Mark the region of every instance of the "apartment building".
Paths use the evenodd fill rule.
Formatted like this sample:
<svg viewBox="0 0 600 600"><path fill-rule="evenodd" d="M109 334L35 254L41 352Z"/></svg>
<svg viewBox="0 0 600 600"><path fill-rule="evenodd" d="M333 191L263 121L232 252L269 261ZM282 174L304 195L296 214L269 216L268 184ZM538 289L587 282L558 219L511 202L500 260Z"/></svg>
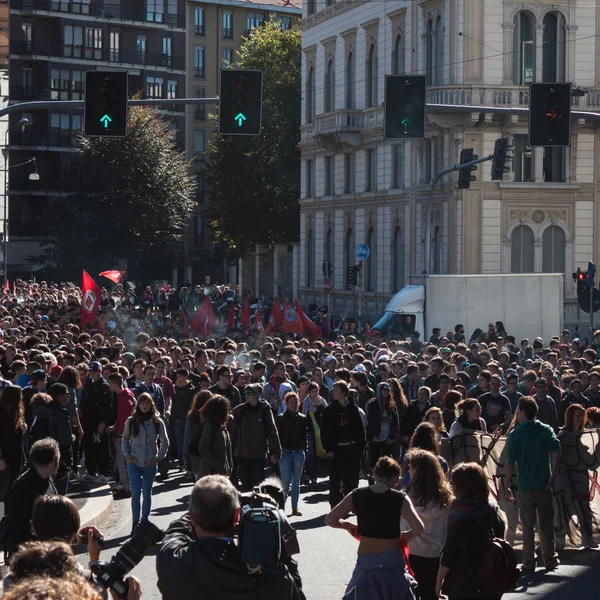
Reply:
<svg viewBox="0 0 600 600"><path fill-rule="evenodd" d="M301 242L297 252L298 292L304 302L324 303L322 261L332 261L334 310L338 317L357 313L357 293L347 280L347 267L355 264L354 247L361 242L370 245L371 255L364 263L363 312L368 318L380 314L391 296L424 270L424 243L430 244L433 273L509 273L558 272L565 273L565 323L576 322L575 286L570 273L592 260L599 261L600 205L600 136L595 119L572 119L570 148L529 148L527 121L523 116L496 113L482 107L527 107L530 82L570 81L585 93L573 99L574 109L597 111L600 103L600 13L594 5L478 0L371 1L356 3L346 0L308 0L303 11L303 81L301 215ZM419 73L428 75L427 102L449 105L441 112L429 112L423 141L383 140L384 75ZM509 137L514 147L511 170L501 182L491 181L489 163L480 166L469 190L457 190L455 174L444 178L434 194L430 239L423 241L429 184L438 171L457 162L462 148L472 148L479 157L491 154L498 137Z"/></svg>
<svg viewBox="0 0 600 600"><path fill-rule="evenodd" d="M251 2L243 0L222 1L218 0L198 1L190 0L187 4L188 39L186 48L188 65L186 85L188 97L216 98L219 94L219 74L221 69L236 65L238 53L244 38L251 35L252 29L271 19L276 19L285 30L300 21L301 15L301 0L272 0L261 2ZM185 281L203 281L206 276L218 281L223 281L228 271L225 248L214 243L206 213L209 202L206 173L206 153L215 128L208 115L215 112L214 105L200 105L193 109L187 109L187 149L197 183L197 203L186 238L184 251L185 259Z"/></svg>
<svg viewBox="0 0 600 600"><path fill-rule="evenodd" d="M10 0L10 103L40 100L82 100L85 71L97 69L122 69L128 71L130 94L140 91L145 98L181 98L185 96L185 59L186 23L185 0ZM81 175L76 154L76 132L82 127L83 111L57 107L50 109L11 113L8 140L10 168L8 261L10 277L25 275L36 267L27 261L27 257L39 253L39 243L48 233L43 218L43 208L49 197L68 194L80 183ZM183 150L185 110L183 105L169 105L162 111L171 122L174 140ZM29 167L16 166L34 156L37 162L39 181L29 181ZM23 118L29 120L24 128L17 123Z"/></svg>

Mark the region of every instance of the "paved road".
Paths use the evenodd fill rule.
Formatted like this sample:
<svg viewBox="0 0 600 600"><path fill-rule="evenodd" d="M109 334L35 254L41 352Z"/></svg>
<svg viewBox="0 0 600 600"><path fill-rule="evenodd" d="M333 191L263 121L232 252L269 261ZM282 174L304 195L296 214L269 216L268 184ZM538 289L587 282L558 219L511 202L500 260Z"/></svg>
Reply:
<svg viewBox="0 0 600 600"><path fill-rule="evenodd" d="M301 553L298 559L306 593L308 600L339 600L351 575L356 556L357 543L346 531L326 528L321 524L328 509L326 486L324 481L313 491L308 491L301 496L300 507L304 516L291 518L298 531ZM600 600L597 571L600 566L600 552L567 551L561 555L563 563L556 572L547 574L540 570L536 573L523 578L518 592L504 596L508 600L530 600L532 595L545 600L571 600L576 597L588 600ZM186 510L191 484L176 475L166 482L160 482L155 485L151 520L159 527L166 528L171 521ZM129 536L131 525L129 500L117 501L117 510L105 531L107 546L102 559L109 560L116 550ZM155 552L151 552L133 572L143 583L144 600L160 600L161 596L156 586Z"/></svg>

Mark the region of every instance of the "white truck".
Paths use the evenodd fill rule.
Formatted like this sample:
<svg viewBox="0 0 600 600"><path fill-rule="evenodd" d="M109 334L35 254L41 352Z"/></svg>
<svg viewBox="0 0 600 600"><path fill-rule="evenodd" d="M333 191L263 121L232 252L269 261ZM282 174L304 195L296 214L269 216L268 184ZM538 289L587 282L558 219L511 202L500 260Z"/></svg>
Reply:
<svg viewBox="0 0 600 600"><path fill-rule="evenodd" d="M433 328L440 328L442 336L454 331L457 324L464 325L467 342L475 329L479 328L486 332L490 322L502 321L508 334L514 336L518 345L522 337L532 341L537 337L542 337L546 344L554 335L560 335L563 327L564 309L564 274L502 274L442 275L418 276L413 279L421 285L408 285L394 295L387 305L384 314L371 326L384 334L408 334L412 331L419 331L421 341L428 341Z"/></svg>

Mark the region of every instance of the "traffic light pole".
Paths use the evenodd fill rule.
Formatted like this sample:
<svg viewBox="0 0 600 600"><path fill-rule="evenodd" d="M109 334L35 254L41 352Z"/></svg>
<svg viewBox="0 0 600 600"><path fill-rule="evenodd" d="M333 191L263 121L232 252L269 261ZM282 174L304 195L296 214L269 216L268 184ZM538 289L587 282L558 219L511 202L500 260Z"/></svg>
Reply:
<svg viewBox="0 0 600 600"><path fill-rule="evenodd" d="M426 216L425 233L422 239L424 261L423 262L423 271L429 275L431 272L431 216L433 196L437 183L447 174L485 162L493 159L494 155L493 154L480 158L464 164L456 164L443 170L435 176L430 186Z"/></svg>

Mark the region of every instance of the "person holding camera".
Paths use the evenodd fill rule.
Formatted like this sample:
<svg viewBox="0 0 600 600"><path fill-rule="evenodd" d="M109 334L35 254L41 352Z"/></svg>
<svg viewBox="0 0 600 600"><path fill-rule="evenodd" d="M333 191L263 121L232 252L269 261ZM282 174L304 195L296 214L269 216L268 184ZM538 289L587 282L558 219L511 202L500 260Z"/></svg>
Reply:
<svg viewBox="0 0 600 600"><path fill-rule="evenodd" d="M171 524L167 530L157 557L158 587L164 600L195 600L199 598L210 598L214 600L231 600L243 597L255 600L305 600L297 564L283 549L280 567L271 574L251 574L241 561L238 547L233 538L240 515L240 496L230 480L223 476L211 475L202 478L196 483L191 493L189 513Z"/></svg>

